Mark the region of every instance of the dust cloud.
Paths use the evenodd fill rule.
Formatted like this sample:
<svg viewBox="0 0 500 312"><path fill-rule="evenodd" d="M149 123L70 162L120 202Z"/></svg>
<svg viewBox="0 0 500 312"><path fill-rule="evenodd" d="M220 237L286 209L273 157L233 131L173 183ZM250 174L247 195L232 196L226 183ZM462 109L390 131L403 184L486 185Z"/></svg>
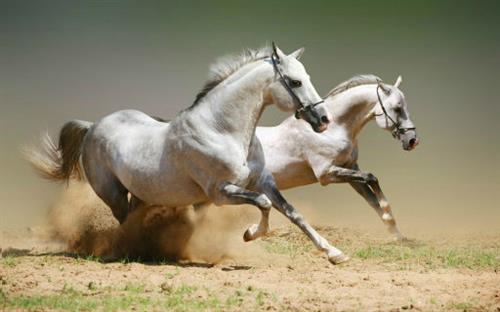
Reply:
<svg viewBox="0 0 500 312"><path fill-rule="evenodd" d="M50 210L48 221L52 238L66 244L66 251L83 255L99 257L103 259L113 260L127 258L131 259L150 260L194 261L214 263L255 253L258 247L250 243L244 243L242 236L248 225L258 220L259 214L254 207L206 207L197 212L191 207L173 209L159 206L139 209L131 213L123 224L119 224L113 216L110 209L97 197L88 184L79 182L72 184L64 190L56 204Z"/></svg>

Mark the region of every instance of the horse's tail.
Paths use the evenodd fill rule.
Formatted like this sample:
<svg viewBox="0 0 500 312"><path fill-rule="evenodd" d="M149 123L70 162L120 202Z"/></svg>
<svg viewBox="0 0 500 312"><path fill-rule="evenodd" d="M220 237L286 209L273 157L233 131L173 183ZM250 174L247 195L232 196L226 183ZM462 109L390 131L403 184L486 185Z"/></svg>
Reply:
<svg viewBox="0 0 500 312"><path fill-rule="evenodd" d="M73 120L65 124L62 128L59 135L59 143L57 147L48 134L43 135L41 141L42 149L29 148L25 149L25 155L27 159L40 176L49 180L57 181L73 179L80 180L84 180L84 174L79 161L83 141L88 131L92 125L89 121Z"/></svg>

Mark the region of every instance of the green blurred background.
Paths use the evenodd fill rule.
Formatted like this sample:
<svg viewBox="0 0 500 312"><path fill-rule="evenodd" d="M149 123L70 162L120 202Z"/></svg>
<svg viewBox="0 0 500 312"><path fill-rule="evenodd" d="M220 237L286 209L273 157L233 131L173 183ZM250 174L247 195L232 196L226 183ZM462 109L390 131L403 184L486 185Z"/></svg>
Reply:
<svg viewBox="0 0 500 312"><path fill-rule="evenodd" d="M306 51L302 59L320 94L324 94L337 84L355 74L370 73L378 75L388 82L394 82L399 73L404 77L402 88L422 140L421 144L414 152L404 152L399 143L371 123L361 135L360 165L377 175L401 225L408 232L435 230L498 231L500 227L500 181L499 102L496 93L500 86L500 1L262 1L0 1L0 230L39 223L54 199L59 187L38 179L21 157L20 148L37 140L40 132L47 130L54 136L64 122L74 118L94 120L119 109L132 108L169 118L190 104L207 75L208 65L217 57L249 47L259 47L273 39L286 53L305 45ZM347 185L313 186L286 191L286 197L316 223L383 229L374 212ZM275 125L288 116L273 108L266 111L260 125Z"/></svg>

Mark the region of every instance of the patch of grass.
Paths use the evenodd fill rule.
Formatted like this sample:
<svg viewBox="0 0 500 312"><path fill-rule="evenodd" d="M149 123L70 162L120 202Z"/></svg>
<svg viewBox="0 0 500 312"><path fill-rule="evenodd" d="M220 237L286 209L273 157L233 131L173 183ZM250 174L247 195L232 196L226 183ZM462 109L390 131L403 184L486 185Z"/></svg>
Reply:
<svg viewBox="0 0 500 312"><path fill-rule="evenodd" d="M165 273L166 280L167 279L172 279L178 275L180 274L180 270L177 268L176 267L174 272L169 272Z"/></svg>
<svg viewBox="0 0 500 312"><path fill-rule="evenodd" d="M62 290L60 291L64 294L71 295L76 295L79 293L73 288L74 287L70 285L66 283L65 283Z"/></svg>
<svg viewBox="0 0 500 312"><path fill-rule="evenodd" d="M230 306L228 307L235 306L240 306L243 304L244 300L243 294L241 291L237 290L233 295L227 297L226 302L226 306Z"/></svg>
<svg viewBox="0 0 500 312"><path fill-rule="evenodd" d="M101 257L92 255L90 255L86 257L85 258L86 261L95 262L102 262L102 261Z"/></svg>
<svg viewBox="0 0 500 312"><path fill-rule="evenodd" d="M474 308L478 308L475 305L469 302L454 302L450 304L449 307L453 309L464 311L470 310Z"/></svg>
<svg viewBox="0 0 500 312"><path fill-rule="evenodd" d="M448 247L440 248L432 246L424 246L411 247L400 245L380 245L378 246L370 246L359 249L353 253L355 256L363 260L372 259L377 259L389 262L396 262L400 261L413 263L427 267L436 268L436 267L455 268L469 268L473 269L482 268L492 268L496 269L500 268L500 248L486 249Z"/></svg>
<svg viewBox="0 0 500 312"><path fill-rule="evenodd" d="M163 301L161 304L165 309L170 310L181 311L214 310L218 310L223 308L232 306L234 302L229 301L224 305L220 299L216 296L208 294L207 298L200 296L194 296L198 289L197 287L187 285L183 284L183 285L173 289Z"/></svg>
<svg viewBox="0 0 500 312"><path fill-rule="evenodd" d="M0 306L4 306L6 304L7 298L4 292L3 293L3 289L0 288Z"/></svg>
<svg viewBox="0 0 500 312"><path fill-rule="evenodd" d="M145 289L145 285L143 284L141 284L127 283L124 288L124 292L125 291L132 293L139 294L139 293L143 293Z"/></svg>
<svg viewBox="0 0 500 312"><path fill-rule="evenodd" d="M296 258L295 257L306 252L311 251L312 245L308 244L302 245L289 241L285 240L280 240L278 241L267 241L264 246L265 250L270 253L286 255L292 258Z"/></svg>
<svg viewBox="0 0 500 312"><path fill-rule="evenodd" d="M175 288L174 294L183 295L181 296L189 295L195 292L198 288L194 286L190 286L184 284L179 287Z"/></svg>
<svg viewBox="0 0 500 312"><path fill-rule="evenodd" d="M215 295L209 293L201 297L197 287L182 284L163 296L157 297L152 297L143 293L144 285L127 284L127 286L116 289L109 289L108 292L90 295L85 292L79 292L69 285L65 285L60 293L48 295L44 295L8 297L0 293L0 307L6 308L26 310L43 310L47 309L51 310L74 311L119 311L132 309L142 311L158 310L183 311L226 310L231 308L238 307L243 303L242 292L239 295L236 293L225 300L221 300Z"/></svg>
<svg viewBox="0 0 500 312"><path fill-rule="evenodd" d="M89 297L77 292L65 293L56 295L40 296L21 296L13 298L8 298L5 306L11 308L16 308L30 310L49 309L69 311L89 311L98 309L105 311L113 311L122 310L134 306L143 309L153 306L154 302L153 300L147 297L142 297L133 295L121 296L114 296L110 294L96 298Z"/></svg>
<svg viewBox="0 0 500 312"><path fill-rule="evenodd" d="M123 264L128 264L132 262L132 260L127 256L125 257L124 257L120 259L119 260L120 263Z"/></svg>
<svg viewBox="0 0 500 312"><path fill-rule="evenodd" d="M268 295L267 292L263 291L258 291L258 292L255 299L256 303L258 306L262 306L264 304L265 300L266 299Z"/></svg>
<svg viewBox="0 0 500 312"><path fill-rule="evenodd" d="M2 266L3 265L13 268L11 267L15 267L18 263L18 259L16 257L12 256L7 256L1 259Z"/></svg>

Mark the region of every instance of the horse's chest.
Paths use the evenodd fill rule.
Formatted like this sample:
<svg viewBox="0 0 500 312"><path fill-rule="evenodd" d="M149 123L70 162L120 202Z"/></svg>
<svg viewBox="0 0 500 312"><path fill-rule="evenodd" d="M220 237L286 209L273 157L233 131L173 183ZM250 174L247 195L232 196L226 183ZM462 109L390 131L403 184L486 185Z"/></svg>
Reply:
<svg viewBox="0 0 500 312"><path fill-rule="evenodd" d="M262 171L264 167L264 160L253 153L249 153L246 158L241 157L230 162L230 167L235 179L235 182L241 185L246 185L252 181L259 176Z"/></svg>
<svg viewBox="0 0 500 312"><path fill-rule="evenodd" d="M253 158L249 158L248 151L243 148L238 144L229 141L222 144L215 144L211 146L205 146L196 148L195 154L199 155L200 160L203 164L203 168L204 174L212 177L216 177L217 180L226 180L239 185L246 185L256 177L263 166L259 166L259 161Z"/></svg>
<svg viewBox="0 0 500 312"><path fill-rule="evenodd" d="M350 163L352 160L354 147L352 143L349 141L344 141L346 142L342 142L336 146L332 159L335 165L337 165L341 166L345 164Z"/></svg>
<svg viewBox="0 0 500 312"><path fill-rule="evenodd" d="M239 166L232 166L232 172L231 172L234 177L234 181L233 182L239 185L247 185L250 181L252 177L255 173L249 165L248 163L244 163Z"/></svg>

